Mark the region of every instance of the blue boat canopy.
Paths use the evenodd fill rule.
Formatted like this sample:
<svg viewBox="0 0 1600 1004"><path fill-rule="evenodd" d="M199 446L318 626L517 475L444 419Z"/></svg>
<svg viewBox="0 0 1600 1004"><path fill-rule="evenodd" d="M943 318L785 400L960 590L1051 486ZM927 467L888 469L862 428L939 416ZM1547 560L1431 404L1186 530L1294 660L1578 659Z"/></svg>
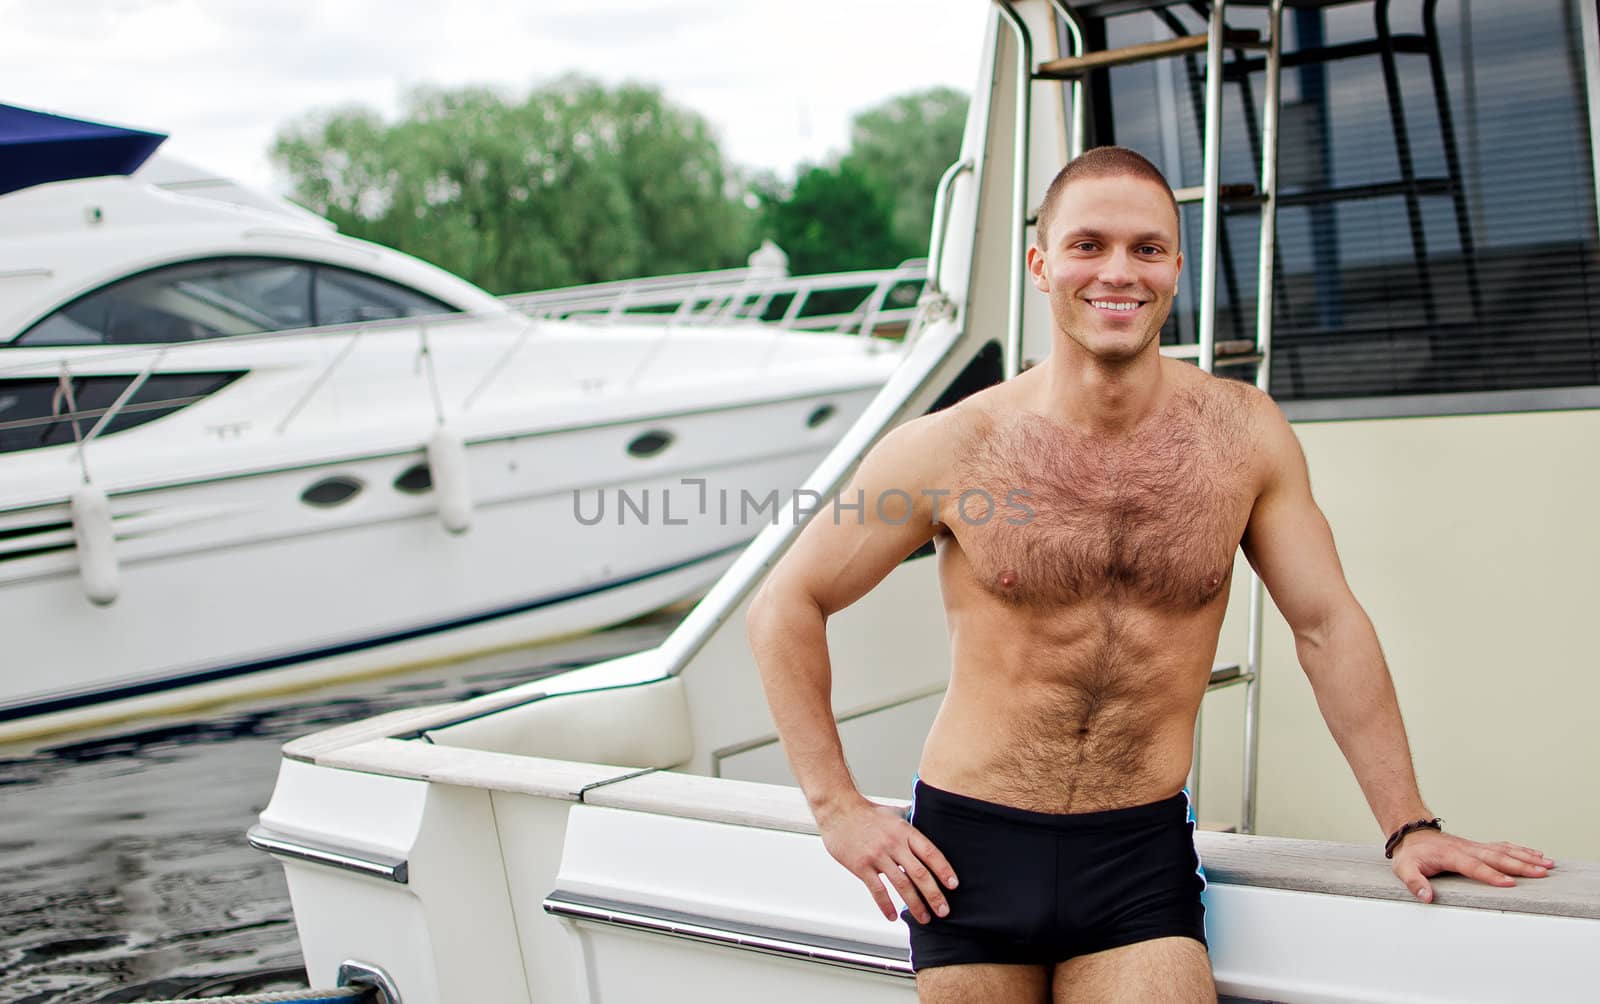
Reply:
<svg viewBox="0 0 1600 1004"><path fill-rule="evenodd" d="M0 195L39 184L72 179L130 174L146 161L165 139L165 135L59 116L0 103Z"/></svg>

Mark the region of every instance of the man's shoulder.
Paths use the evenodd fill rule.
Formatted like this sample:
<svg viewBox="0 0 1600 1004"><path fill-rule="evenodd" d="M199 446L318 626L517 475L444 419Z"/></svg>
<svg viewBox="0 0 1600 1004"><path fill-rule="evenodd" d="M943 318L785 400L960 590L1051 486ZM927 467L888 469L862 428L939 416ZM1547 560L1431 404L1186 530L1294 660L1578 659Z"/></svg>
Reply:
<svg viewBox="0 0 1600 1004"><path fill-rule="evenodd" d="M998 393L1006 386L1002 384L972 394L958 402L940 410L905 420L886 432L865 458L862 466L874 478L890 477L923 487L945 483L977 446L991 439L1006 419L1008 394Z"/></svg>
<svg viewBox="0 0 1600 1004"><path fill-rule="evenodd" d="M954 449L990 434L1005 418L1008 413L1017 410L1014 381L1007 381L979 390L949 406L904 422L892 432L902 438L940 441L948 448Z"/></svg>
<svg viewBox="0 0 1600 1004"><path fill-rule="evenodd" d="M1165 363L1177 377L1184 392L1203 405L1205 411L1219 418L1227 418L1254 429L1262 429L1285 421L1281 411L1271 396L1254 385L1240 380L1205 373L1191 363L1169 359Z"/></svg>

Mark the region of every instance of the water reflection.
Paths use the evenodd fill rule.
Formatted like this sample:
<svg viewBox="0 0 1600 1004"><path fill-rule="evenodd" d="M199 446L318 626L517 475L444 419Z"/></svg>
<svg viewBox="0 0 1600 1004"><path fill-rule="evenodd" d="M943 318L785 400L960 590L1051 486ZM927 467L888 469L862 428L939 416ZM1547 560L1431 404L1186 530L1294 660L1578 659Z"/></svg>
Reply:
<svg viewBox="0 0 1600 1004"><path fill-rule="evenodd" d="M0 1004L99 1004L174 996L203 989L210 994L265 991L300 985L300 953L281 867L246 844L244 834L270 797L283 742L312 731L414 705L462 699L658 644L677 618L663 615L583 638L410 673L295 694L104 734L68 736L40 749L0 748Z"/></svg>

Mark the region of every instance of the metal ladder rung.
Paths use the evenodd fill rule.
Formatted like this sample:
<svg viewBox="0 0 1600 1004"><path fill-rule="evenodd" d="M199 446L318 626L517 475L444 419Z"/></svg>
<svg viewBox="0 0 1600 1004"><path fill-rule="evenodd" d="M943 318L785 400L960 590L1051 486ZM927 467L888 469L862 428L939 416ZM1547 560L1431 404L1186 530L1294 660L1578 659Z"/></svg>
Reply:
<svg viewBox="0 0 1600 1004"><path fill-rule="evenodd" d="M1257 347L1255 341L1250 339L1232 339L1215 342L1214 355L1217 361L1221 361L1224 357L1239 358L1255 352ZM1161 354L1170 358L1183 359L1198 359L1201 347L1197 344L1190 344L1161 346Z"/></svg>
<svg viewBox="0 0 1600 1004"><path fill-rule="evenodd" d="M1236 680L1244 674L1241 665L1234 663L1216 665L1211 672L1208 684L1208 688Z"/></svg>
<svg viewBox="0 0 1600 1004"><path fill-rule="evenodd" d="M1232 665L1215 668L1206 689L1207 693L1250 682L1255 678L1253 673L1243 671L1239 665Z"/></svg>
<svg viewBox="0 0 1600 1004"><path fill-rule="evenodd" d="M1226 205L1250 203L1258 204L1265 201L1265 195L1257 191L1255 185L1250 183L1223 184L1219 188L1219 199ZM1181 205L1201 203L1204 196L1204 186L1190 186L1173 190L1174 199Z"/></svg>
<svg viewBox="0 0 1600 1004"><path fill-rule="evenodd" d="M1033 75L1036 80L1069 79L1095 70L1176 56L1206 50L1209 39L1209 34L1199 34L1089 53L1082 56L1061 58L1040 64ZM1245 29L1229 29L1224 34L1224 44L1233 47L1256 47L1262 44L1260 31Z"/></svg>
<svg viewBox="0 0 1600 1004"><path fill-rule="evenodd" d="M1263 360L1263 356L1258 352L1252 352L1235 356L1219 356L1214 359L1213 364L1214 368L1219 367L1228 367L1258 364Z"/></svg>

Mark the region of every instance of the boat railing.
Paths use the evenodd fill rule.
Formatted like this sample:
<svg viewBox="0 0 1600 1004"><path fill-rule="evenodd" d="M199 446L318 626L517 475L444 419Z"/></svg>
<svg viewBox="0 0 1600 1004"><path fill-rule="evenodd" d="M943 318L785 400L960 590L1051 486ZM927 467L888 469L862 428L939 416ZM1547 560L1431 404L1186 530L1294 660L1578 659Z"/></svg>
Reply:
<svg viewBox="0 0 1600 1004"><path fill-rule="evenodd" d="M468 412L537 329L539 320L563 319L665 323L669 328L759 323L779 329L902 338L912 322L927 282L927 259L910 259L893 268L794 277L760 266L624 280L505 297L504 302L530 321L499 357L486 368L460 407ZM446 329L480 319L473 314L359 321L291 332L259 331L180 343L116 346L74 357L73 364L35 359L0 366L0 374L49 376L59 382L57 397L63 407L42 421L71 421L80 464L84 448L105 433L128 408L160 362L227 343L238 344L280 338L287 334L341 339L345 342L273 426L280 436L327 384L363 338L389 329L416 329L419 336L419 353L426 356L429 329ZM89 409L77 408L73 379L103 371L106 365L134 366L139 372L110 405ZM144 400L139 408L170 406L189 402ZM430 391L438 397L430 368ZM442 422L442 402L433 400Z"/></svg>
<svg viewBox="0 0 1600 1004"><path fill-rule="evenodd" d="M503 315L466 312L447 313L349 321L315 327L250 331L180 341L93 345L0 346L0 377L17 377L55 373L59 368L58 360L41 355L54 351L70 351L73 364L91 372L95 367L118 366L142 366L150 356L183 352L205 353L218 347L278 341L287 338L335 339L356 334L375 334L391 331L415 331L421 323L437 331L455 326L470 327L488 321L505 319ZM13 351L20 358L9 358Z"/></svg>
<svg viewBox="0 0 1600 1004"><path fill-rule="evenodd" d="M50 380L55 382L51 414L0 422L0 431L64 424L71 428L76 462L84 467L85 482L89 480L84 448L108 432L124 414L175 409L199 400L186 394L177 397L147 396L135 401L163 361L180 370L192 353L210 353L220 344L248 344L280 339L287 335L344 341L274 426L274 433L280 436L332 377L363 339L381 331L401 331L417 334L419 357L426 366L431 399L437 414L441 409L428 341L430 331L468 325L484 320L483 316L464 313L362 321L287 331L258 331L190 341L108 347L64 359L34 359L0 365L0 378ZM78 380L104 377L109 371L134 373L109 404L82 407L77 399ZM519 342L538 324L522 323ZM202 369L215 368L216 356L206 355ZM462 410L470 408L470 398Z"/></svg>
<svg viewBox="0 0 1600 1004"><path fill-rule="evenodd" d="M501 300L514 310L540 319L579 319L607 322L686 324L701 326L759 322L786 329L901 337L914 316L927 276L927 259L909 259L894 268L796 276L754 267L606 282L512 295Z"/></svg>

